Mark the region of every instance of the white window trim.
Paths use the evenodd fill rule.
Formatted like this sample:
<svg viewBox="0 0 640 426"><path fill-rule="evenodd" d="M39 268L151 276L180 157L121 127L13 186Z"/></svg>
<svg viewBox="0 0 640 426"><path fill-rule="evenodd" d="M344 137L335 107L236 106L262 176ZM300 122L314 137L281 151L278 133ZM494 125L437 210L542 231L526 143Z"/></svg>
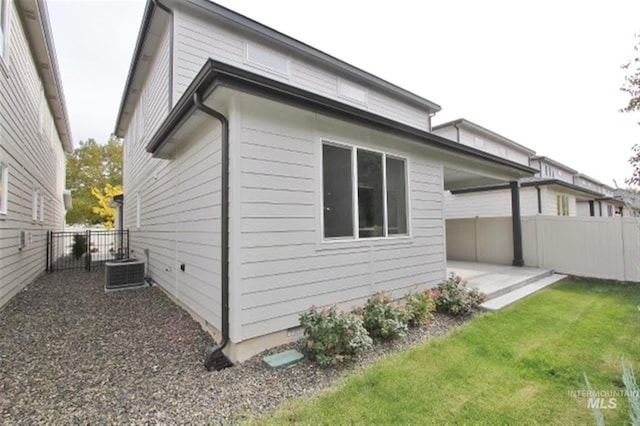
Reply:
<svg viewBox="0 0 640 426"><path fill-rule="evenodd" d="M142 89L141 91L136 113L136 123L135 121L136 130L135 143L140 146L144 141L146 129L145 115L146 89Z"/></svg>
<svg viewBox="0 0 640 426"><path fill-rule="evenodd" d="M41 223L43 223L44 219L44 210L45 198L44 194L41 193L40 196L39 206L38 217L38 221Z"/></svg>
<svg viewBox="0 0 640 426"><path fill-rule="evenodd" d="M327 138L320 138L319 143L320 150L319 161L320 209L319 213L320 231L320 242L323 244L330 244L350 242L356 242L361 243L381 241L396 241L412 239L411 196L409 162L408 157L383 151L365 146L337 141ZM326 238L324 230L324 210L323 153L322 148L325 144L351 150L352 201L353 229L354 236ZM384 236L378 237L367 237L363 238L359 237L359 225L357 167L357 152L358 148L364 150L382 155L383 183L383 203L384 213L383 218ZM403 161L405 166L405 200L407 233L403 234L388 234L387 192L386 171L386 157Z"/></svg>
<svg viewBox="0 0 640 426"><path fill-rule="evenodd" d="M32 221L37 223L39 211L40 193L39 189L34 188L32 194Z"/></svg>
<svg viewBox="0 0 640 426"><path fill-rule="evenodd" d="M8 192L9 176L9 168L8 164L4 162L0 162L0 165L2 169L0 173L0 180L2 183L2 192L0 195L0 215L5 216L8 211L8 196L9 190Z"/></svg>
<svg viewBox="0 0 640 426"><path fill-rule="evenodd" d="M0 19L4 18L2 23L0 22L4 31L3 30L2 36L2 40L0 40L0 68L6 75L8 72L9 44L10 33L11 11L11 2L8 0L0 0L0 3L5 11L4 17L0 17Z"/></svg>
<svg viewBox="0 0 640 426"><path fill-rule="evenodd" d="M136 228L140 230L141 224L141 200L140 193L136 193Z"/></svg>

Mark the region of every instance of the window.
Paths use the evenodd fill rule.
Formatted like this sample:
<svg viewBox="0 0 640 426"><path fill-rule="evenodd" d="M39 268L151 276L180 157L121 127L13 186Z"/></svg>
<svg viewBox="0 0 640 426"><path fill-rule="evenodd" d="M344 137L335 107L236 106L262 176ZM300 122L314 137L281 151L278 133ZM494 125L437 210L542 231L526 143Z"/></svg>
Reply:
<svg viewBox="0 0 640 426"><path fill-rule="evenodd" d="M322 147L323 153L323 204L324 238L362 238L385 237L392 235L404 235L408 234L407 217L406 160L392 157L382 153L360 148L340 146L325 142Z"/></svg>
<svg viewBox="0 0 640 426"><path fill-rule="evenodd" d="M39 203L38 218L39 222L43 222L44 220L44 211L45 197L41 193Z"/></svg>
<svg viewBox="0 0 640 426"><path fill-rule="evenodd" d="M39 112L39 129L41 137L45 137L47 133L47 119L48 107L46 98L44 90L42 86L40 88Z"/></svg>
<svg viewBox="0 0 640 426"><path fill-rule="evenodd" d="M354 227L352 194L353 190L352 179L352 162L351 158L352 150L327 144L323 144L323 183L324 205L324 236L328 238L352 236Z"/></svg>
<svg viewBox="0 0 640 426"><path fill-rule="evenodd" d="M137 144L142 144L145 136L145 112L146 90L143 90L140 96L136 113L136 119L135 123L136 129L135 128L136 136L136 140Z"/></svg>
<svg viewBox="0 0 640 426"><path fill-rule="evenodd" d="M358 202L359 234L359 238L378 237L384 236L383 175L383 158L382 154L372 152L360 149L357 149Z"/></svg>
<svg viewBox="0 0 640 426"><path fill-rule="evenodd" d="M33 221L37 221L38 219L40 196L39 190L35 189L34 188L32 195L32 219Z"/></svg>
<svg viewBox="0 0 640 426"><path fill-rule="evenodd" d="M607 205L607 216L611 217L614 216L614 212L613 207L612 205Z"/></svg>
<svg viewBox="0 0 640 426"><path fill-rule="evenodd" d="M5 215L7 214L8 204L8 166L4 163L0 163L0 214Z"/></svg>
<svg viewBox="0 0 640 426"><path fill-rule="evenodd" d="M406 187L405 164L403 160L387 157L386 160L387 186L388 234L407 234L407 229L406 206L407 205L406 194Z"/></svg>
<svg viewBox="0 0 640 426"><path fill-rule="evenodd" d="M136 227L140 229L141 223L141 202L140 195L138 192L136 195Z"/></svg>
<svg viewBox="0 0 640 426"><path fill-rule="evenodd" d="M0 63L7 58L8 42L9 33L8 29L9 25L9 4L8 0L0 0Z"/></svg>
<svg viewBox="0 0 640 426"><path fill-rule="evenodd" d="M557 215L560 216L569 216L569 197L566 195L557 195Z"/></svg>

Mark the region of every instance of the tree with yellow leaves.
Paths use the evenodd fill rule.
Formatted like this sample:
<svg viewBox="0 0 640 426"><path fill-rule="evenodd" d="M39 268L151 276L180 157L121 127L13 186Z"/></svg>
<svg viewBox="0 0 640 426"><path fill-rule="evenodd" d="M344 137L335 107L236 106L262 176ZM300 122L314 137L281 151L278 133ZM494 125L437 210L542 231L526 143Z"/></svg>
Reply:
<svg viewBox="0 0 640 426"><path fill-rule="evenodd" d="M107 182L103 190L93 187L91 189L91 194L97 199L98 205L93 207L93 212L103 218L103 224L109 229L113 229L115 217L115 209L110 206L110 202L115 196L123 194L123 190L121 185L113 186Z"/></svg>

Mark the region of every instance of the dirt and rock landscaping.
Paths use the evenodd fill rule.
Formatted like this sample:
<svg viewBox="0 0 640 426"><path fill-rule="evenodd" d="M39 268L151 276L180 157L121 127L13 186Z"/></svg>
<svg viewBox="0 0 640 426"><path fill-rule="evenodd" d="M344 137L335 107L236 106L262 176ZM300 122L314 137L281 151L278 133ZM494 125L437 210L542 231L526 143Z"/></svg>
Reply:
<svg viewBox="0 0 640 426"><path fill-rule="evenodd" d="M405 339L375 346L374 350L364 353L353 363L340 369L323 368L306 361L285 370L269 370L262 365L263 354L235 367L219 372L208 372L202 366L207 350L214 342L187 313L179 308L158 288L104 293L102 272L74 271L45 275L22 291L0 310L0 424L63 423L197 423L237 421L258 416L276 407L281 401L324 389L345 370L364 366L387 354L419 343L431 337L445 334L470 318L454 318L437 313L427 326L411 330Z"/></svg>

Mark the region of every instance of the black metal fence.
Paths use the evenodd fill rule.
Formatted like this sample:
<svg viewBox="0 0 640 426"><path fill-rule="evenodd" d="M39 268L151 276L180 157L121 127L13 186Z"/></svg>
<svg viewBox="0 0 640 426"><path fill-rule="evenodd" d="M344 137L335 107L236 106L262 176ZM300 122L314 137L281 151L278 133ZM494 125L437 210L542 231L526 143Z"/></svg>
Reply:
<svg viewBox="0 0 640 426"><path fill-rule="evenodd" d="M90 230L78 232L57 232L49 231L47 237L47 272L76 269L84 269L90 271L95 268L103 267L106 262L128 258L129 248L129 229L125 230Z"/></svg>

